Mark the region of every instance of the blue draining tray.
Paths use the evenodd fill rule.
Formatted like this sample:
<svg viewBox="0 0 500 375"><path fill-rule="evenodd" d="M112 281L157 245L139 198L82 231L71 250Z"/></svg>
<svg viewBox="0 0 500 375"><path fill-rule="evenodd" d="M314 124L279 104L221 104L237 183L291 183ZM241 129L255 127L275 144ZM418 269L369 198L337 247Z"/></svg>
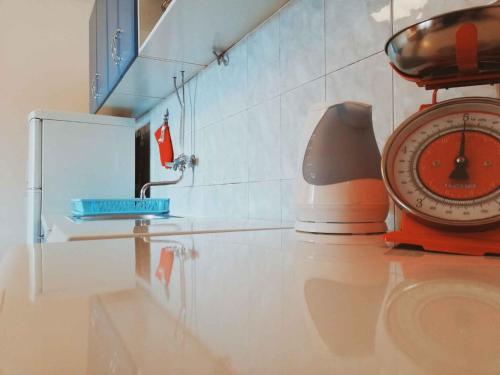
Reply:
<svg viewBox="0 0 500 375"><path fill-rule="evenodd" d="M117 214L152 214L163 215L169 213L169 199L142 199L139 198L135 199L72 199L72 215L76 217Z"/></svg>

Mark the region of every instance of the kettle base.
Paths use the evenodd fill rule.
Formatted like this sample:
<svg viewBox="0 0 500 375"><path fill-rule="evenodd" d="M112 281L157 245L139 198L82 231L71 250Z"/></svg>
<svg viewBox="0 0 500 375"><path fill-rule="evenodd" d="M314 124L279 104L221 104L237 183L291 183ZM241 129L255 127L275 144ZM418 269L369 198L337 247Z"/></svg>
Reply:
<svg viewBox="0 0 500 375"><path fill-rule="evenodd" d="M296 231L313 233L332 234L364 234L385 233L387 230L387 226L385 222L354 223L329 223L296 221L295 226Z"/></svg>

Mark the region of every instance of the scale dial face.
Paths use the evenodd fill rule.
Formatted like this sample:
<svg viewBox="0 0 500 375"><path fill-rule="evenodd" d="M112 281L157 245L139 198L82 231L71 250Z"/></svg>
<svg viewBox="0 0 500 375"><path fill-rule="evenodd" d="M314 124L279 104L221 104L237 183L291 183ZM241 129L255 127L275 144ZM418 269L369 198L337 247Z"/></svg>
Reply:
<svg viewBox="0 0 500 375"><path fill-rule="evenodd" d="M388 141L384 150L382 164L384 180L392 197L398 205L413 215L430 222L444 225L461 226L474 226L500 222L500 100L491 98L461 98L442 102L414 115L401 124Z"/></svg>

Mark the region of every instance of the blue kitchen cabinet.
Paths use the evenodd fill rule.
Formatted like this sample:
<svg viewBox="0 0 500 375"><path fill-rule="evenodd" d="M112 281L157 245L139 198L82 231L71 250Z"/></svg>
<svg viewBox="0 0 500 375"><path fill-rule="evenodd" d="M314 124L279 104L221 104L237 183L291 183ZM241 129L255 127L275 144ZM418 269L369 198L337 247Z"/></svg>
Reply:
<svg viewBox="0 0 500 375"><path fill-rule="evenodd" d="M137 43L137 8L136 0L107 0L107 6L108 15L107 20L108 40L109 44L108 48L108 83L111 89L115 87L121 78L125 73L137 55L138 48Z"/></svg>
<svg viewBox="0 0 500 375"><path fill-rule="evenodd" d="M89 109L91 113L96 113L101 107L127 70L137 56L137 7L136 0L96 0L91 15L89 25L90 30L89 37L89 58L90 76L89 82L90 92Z"/></svg>
<svg viewBox="0 0 500 375"><path fill-rule="evenodd" d="M108 77L107 50L107 0L96 0L90 19L89 25L90 29L89 52L90 60L89 58L90 75L89 79L90 97L90 109L91 113L95 113L99 109L106 99L109 93Z"/></svg>
<svg viewBox="0 0 500 375"><path fill-rule="evenodd" d="M97 63L97 3L95 3L92 10L89 22L89 108L91 113L95 113L98 108L97 104L96 91Z"/></svg>
<svg viewBox="0 0 500 375"><path fill-rule="evenodd" d="M173 76L179 77L183 70L187 81L215 60L214 47L220 52L225 51L234 45L264 20L268 18L286 4L290 0L187 0L167 2L158 0L94 0L97 5L95 20L91 25L95 30L95 43L90 42L91 70L91 92L96 91L98 97L91 101L90 112L95 113L117 114L121 116L140 117L149 111L164 98L175 92ZM105 18L99 9L105 4ZM105 24L105 32L101 29ZM102 60L106 62L104 69Z"/></svg>
<svg viewBox="0 0 500 375"><path fill-rule="evenodd" d="M97 8L97 21L96 26L97 30L96 51L96 103L99 108L103 104L109 93L107 61L107 37L108 39L107 30L107 0L96 0Z"/></svg>

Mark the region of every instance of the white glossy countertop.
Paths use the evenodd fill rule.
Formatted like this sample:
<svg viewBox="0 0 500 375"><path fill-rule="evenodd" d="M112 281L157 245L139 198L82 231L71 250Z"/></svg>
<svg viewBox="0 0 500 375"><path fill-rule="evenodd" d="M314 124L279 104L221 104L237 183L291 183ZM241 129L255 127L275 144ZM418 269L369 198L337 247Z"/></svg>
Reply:
<svg viewBox="0 0 500 375"><path fill-rule="evenodd" d="M167 219L140 220L108 220L86 221L76 221L64 215L48 215L43 218L44 226L48 229L47 242L57 242L91 240L120 238L150 236L180 235L198 233L272 229L285 229L293 227L293 223L287 222L263 220L232 219L212 218L171 217Z"/></svg>
<svg viewBox="0 0 500 375"><path fill-rule="evenodd" d="M42 245L33 249L21 248L8 253L0 265L0 374L321 374L498 374L500 368L500 258L458 256L387 249L379 236L299 236L292 230L223 233L151 238L150 244L138 238L100 241L84 241Z"/></svg>

